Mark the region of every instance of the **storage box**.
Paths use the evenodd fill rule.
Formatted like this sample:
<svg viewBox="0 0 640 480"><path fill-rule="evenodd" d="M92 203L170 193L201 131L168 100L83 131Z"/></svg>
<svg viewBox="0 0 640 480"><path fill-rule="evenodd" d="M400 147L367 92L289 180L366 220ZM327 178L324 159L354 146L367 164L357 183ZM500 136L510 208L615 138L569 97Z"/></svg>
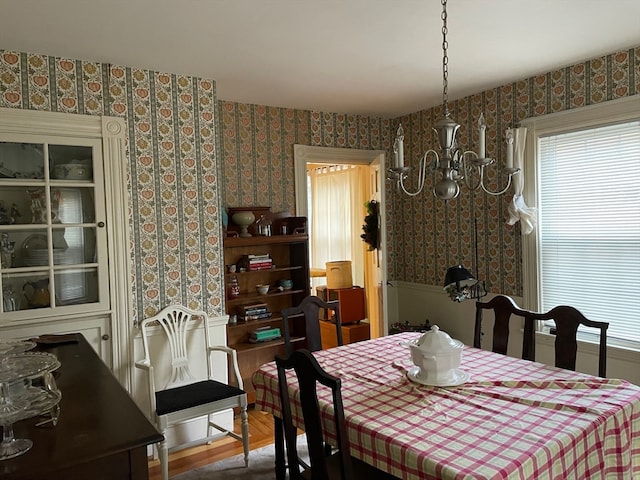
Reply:
<svg viewBox="0 0 640 480"><path fill-rule="evenodd" d="M341 323L346 324L357 322L366 318L366 310L364 289L358 286L354 286L349 288L335 289L331 289L325 286L316 287L317 296L325 301L329 301L338 300ZM320 318L326 320L332 320L328 316L326 311L321 313Z"/></svg>
<svg viewBox="0 0 640 480"><path fill-rule="evenodd" d="M334 261L330 262L326 262L326 268L327 288L331 289L348 288L353 286L352 273L352 265L351 261Z"/></svg>
<svg viewBox="0 0 640 480"><path fill-rule="evenodd" d="M347 344L370 339L370 327L368 323L362 322L357 324L343 325L342 328L343 344ZM321 320L320 325L322 345L323 349L332 348L338 346L337 339L337 335L335 323Z"/></svg>

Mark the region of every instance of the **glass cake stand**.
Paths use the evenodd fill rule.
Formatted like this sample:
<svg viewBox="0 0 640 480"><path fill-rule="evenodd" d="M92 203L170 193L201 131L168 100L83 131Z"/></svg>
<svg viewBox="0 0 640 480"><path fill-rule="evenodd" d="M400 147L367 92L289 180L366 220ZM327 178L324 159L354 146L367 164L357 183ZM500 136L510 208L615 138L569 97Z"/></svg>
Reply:
<svg viewBox="0 0 640 480"><path fill-rule="evenodd" d="M22 345L15 342L9 346L8 342L0 342L0 424L3 429L3 436L0 445L0 461L16 457L25 453L34 445L30 439L16 439L14 435L13 426L16 422L49 412L58 406L61 398L61 393L55 383L52 372L59 368L60 363L55 356L49 353L27 351L34 346L33 342L26 342Z"/></svg>

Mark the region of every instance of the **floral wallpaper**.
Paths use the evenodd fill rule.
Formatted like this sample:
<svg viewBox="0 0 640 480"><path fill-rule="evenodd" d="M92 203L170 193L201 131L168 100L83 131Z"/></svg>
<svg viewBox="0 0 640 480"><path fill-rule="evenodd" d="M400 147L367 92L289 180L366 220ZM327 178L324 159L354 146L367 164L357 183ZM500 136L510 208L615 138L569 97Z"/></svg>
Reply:
<svg viewBox="0 0 640 480"><path fill-rule="evenodd" d="M4 107L94 115L111 115L125 118L128 130L128 139L131 244L132 288L135 309L134 318L150 316L170 303L175 302L206 310L212 315L222 315L222 281L220 273L221 256L219 198L219 167L216 155L216 96L215 81L91 62L0 50L0 106Z"/></svg>
<svg viewBox="0 0 640 480"><path fill-rule="evenodd" d="M391 159L391 144L400 121L405 131L405 162L415 165L423 152L437 145L431 127L441 114L441 106L393 119L252 105L216 100L215 81L98 63L0 50L0 106L95 115L109 115L125 117L128 128L132 283L136 315L151 315L172 301L203 308L215 315L223 313L219 202L222 206L267 205L274 211L295 209L293 143L332 147L386 150ZM434 199L430 188L413 198L400 195L392 182L387 182L388 278L440 286L447 267L459 263L473 269L477 247L479 273L490 291L522 295L520 226L506 226L507 208L511 195L494 197L463 188L459 198L446 202ZM487 121L487 153L503 163L503 130L525 118L575 108L640 93L640 47L597 58L452 101L449 105L453 118L461 124L458 143L474 149L477 118L483 111ZM505 180L494 167L489 168L490 188L497 189Z"/></svg>
<svg viewBox="0 0 640 480"><path fill-rule="evenodd" d="M222 205L229 207L256 205L270 206L272 212L285 211L295 212L293 144L299 144L328 147L382 150L389 148L389 120L355 115L337 114L234 103L220 100L219 104L220 144L220 155L223 173L222 179L223 189Z"/></svg>

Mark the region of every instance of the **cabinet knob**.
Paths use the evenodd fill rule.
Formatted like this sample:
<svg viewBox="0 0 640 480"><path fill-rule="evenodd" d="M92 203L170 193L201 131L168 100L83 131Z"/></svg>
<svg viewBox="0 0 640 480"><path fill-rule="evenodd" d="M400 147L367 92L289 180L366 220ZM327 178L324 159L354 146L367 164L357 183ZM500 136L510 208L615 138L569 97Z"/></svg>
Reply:
<svg viewBox="0 0 640 480"><path fill-rule="evenodd" d="M110 336L107 334L102 335L101 339L105 341L109 340Z"/></svg>
<svg viewBox="0 0 640 480"><path fill-rule="evenodd" d="M100 221L100 222L97 223L97 226L101 228L103 228L105 226L105 222Z"/></svg>

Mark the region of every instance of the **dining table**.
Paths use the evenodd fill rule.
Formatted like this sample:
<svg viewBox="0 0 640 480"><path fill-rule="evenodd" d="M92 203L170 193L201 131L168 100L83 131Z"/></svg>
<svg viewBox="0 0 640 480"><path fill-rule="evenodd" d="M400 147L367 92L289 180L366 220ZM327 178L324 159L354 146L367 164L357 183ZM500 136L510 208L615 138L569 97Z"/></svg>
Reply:
<svg viewBox="0 0 640 480"><path fill-rule="evenodd" d="M640 480L640 387L622 379L604 378L499 354L465 345L462 349L459 385L447 386L425 385L411 374L413 366L407 342L420 338L420 332L405 332L312 353L329 374L340 378L345 418L352 456L404 480L477 479L549 479L553 480L582 479ZM256 392L256 408L272 414L276 422L276 479L285 479L284 445L281 430L281 410L275 361L261 366L252 377ZM329 442L335 441L335 429L329 420L333 405L330 391L319 384L317 397L323 413L323 429ZM290 391L294 421L301 428L303 423L295 379Z"/></svg>

